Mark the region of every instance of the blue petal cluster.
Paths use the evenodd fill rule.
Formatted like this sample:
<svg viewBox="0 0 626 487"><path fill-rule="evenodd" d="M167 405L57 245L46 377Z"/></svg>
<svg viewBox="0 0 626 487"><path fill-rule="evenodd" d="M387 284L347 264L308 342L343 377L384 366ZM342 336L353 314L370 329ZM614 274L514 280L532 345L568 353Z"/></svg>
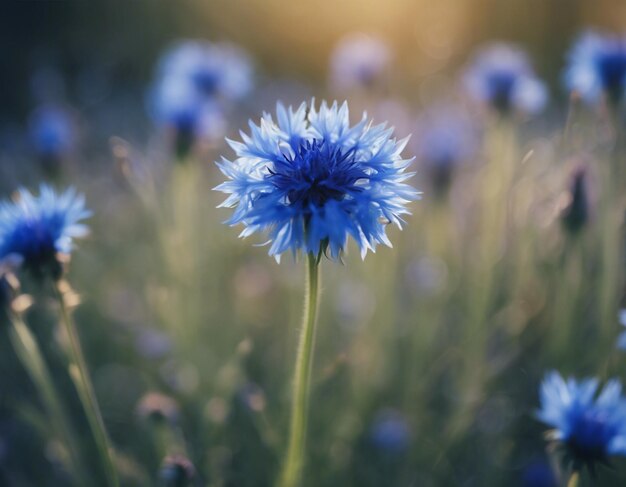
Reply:
<svg viewBox="0 0 626 487"><path fill-rule="evenodd" d="M436 194L441 195L445 193L452 182L453 174L457 167L464 162L470 160L477 150L478 144L478 134L473 123L464 111L455 106L436 106L423 115L416 123L416 138L414 144L417 158L421 165L425 169Z"/></svg>
<svg viewBox="0 0 626 487"><path fill-rule="evenodd" d="M556 371L547 375L542 384L540 392L541 408L538 412L538 419L554 428L551 437L565 447L566 457L577 469L586 466L592 469L597 462L605 462L611 455L626 455L626 400L622 395L622 385L616 380L610 380L598 394L598 380L589 379L578 382L572 379L565 381Z"/></svg>
<svg viewBox="0 0 626 487"><path fill-rule="evenodd" d="M69 255L72 250L74 238L86 235L88 230L86 226L80 222L92 214L85 207L84 197L71 188L62 193L56 193L50 186L42 185L38 197L24 189L20 189L15 200L0 203L0 260L17 257L25 268L40 274L50 270L58 261L57 254Z"/></svg>
<svg viewBox="0 0 626 487"><path fill-rule="evenodd" d="M192 136L206 136L211 137L222 136L224 127L223 104L239 99L248 94L252 88L252 64L246 53L237 47L226 43L213 43L197 41L184 41L172 47L163 57L158 66L154 86L150 95L149 108L157 123L174 128L180 132Z"/></svg>
<svg viewBox="0 0 626 487"><path fill-rule="evenodd" d="M603 94L608 96L613 101L619 101L622 97L626 88L626 36L617 36L601 34L596 32L589 32L582 35L574 45L569 55L569 63L565 75L565 80L568 88L578 93L589 103L596 103L602 98Z"/></svg>
<svg viewBox="0 0 626 487"><path fill-rule="evenodd" d="M327 250L331 258L337 258L344 249L349 235L357 242L363 256L379 244L391 245L385 231L387 222L402 226L402 216L409 213L405 205L419 194L405 182L412 174L404 171L413 159L403 159L401 153L408 140L397 141L391 137L393 130L384 124L372 125L364 113L362 121L350 127L347 104L328 106L324 101L318 110L312 102L301 104L296 110L277 104L277 122L268 114L264 113L259 126L250 121L250 135L241 132L242 142L228 141L238 157L233 162L224 158L217 164L228 180L214 189L230 194L220 206L236 208L227 224L244 224L243 237L262 231L269 235L270 255L278 257L287 251L318 254Z"/></svg>
<svg viewBox="0 0 626 487"><path fill-rule="evenodd" d="M394 454L399 454L403 453L409 448L411 437L410 428L405 418L399 412L391 410L384 410L378 414L370 430L370 440L375 447L387 453Z"/></svg>
<svg viewBox="0 0 626 487"><path fill-rule="evenodd" d="M75 136L71 119L67 112L60 108L52 106L43 106L34 112L30 120L29 134L31 142L35 150L40 156L58 158L71 149Z"/></svg>
<svg viewBox="0 0 626 487"><path fill-rule="evenodd" d="M382 77L391 64L392 52L386 42L380 38L360 33L353 33L345 37L338 42L331 56L330 65L330 83L335 89L345 90L362 87L367 88L372 86L376 81Z"/></svg>
<svg viewBox="0 0 626 487"><path fill-rule="evenodd" d="M501 113L507 113L514 111L526 114L536 114L543 109L547 101L547 91L545 86L535 75L529 60L525 53L517 47L506 44L494 44L486 47L479 51L465 72L464 81L465 88L473 99L494 109Z"/></svg>

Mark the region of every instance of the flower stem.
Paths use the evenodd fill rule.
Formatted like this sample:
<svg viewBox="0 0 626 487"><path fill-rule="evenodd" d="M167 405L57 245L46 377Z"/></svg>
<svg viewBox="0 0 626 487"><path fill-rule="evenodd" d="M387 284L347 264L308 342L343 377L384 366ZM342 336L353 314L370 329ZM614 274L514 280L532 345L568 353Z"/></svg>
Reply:
<svg viewBox="0 0 626 487"><path fill-rule="evenodd" d="M303 324L300 333L294 376L293 389L293 400L292 405L288 448L279 483L279 487L297 487L300 481L305 445L308 403L315 338L315 333L319 294L319 263L317 257L310 252L307 257L307 274L306 291L303 316Z"/></svg>
<svg viewBox="0 0 626 487"><path fill-rule="evenodd" d="M9 318L11 326L9 332L10 339L17 356L34 384L52 422L52 426L56 434L61 438L68 450L70 461L71 472L77 485L88 485L86 476L81 465L78 442L69 421L62 402L54 387L51 375L35 338L21 316L15 312L11 312Z"/></svg>
<svg viewBox="0 0 626 487"><path fill-rule="evenodd" d="M97 402L91 381L88 375L86 364L76 329L68 309L64 292L60 289L59 282L54 282L54 289L60 308L61 315L60 319L68 336L70 344L69 350L72 363L69 367L70 376L76 388L97 446L106 476L108 485L112 487L119 487L119 481L113 461L110 443Z"/></svg>
<svg viewBox="0 0 626 487"><path fill-rule="evenodd" d="M579 483L579 473L577 472L573 472L571 475L567 484L567 487L578 487Z"/></svg>

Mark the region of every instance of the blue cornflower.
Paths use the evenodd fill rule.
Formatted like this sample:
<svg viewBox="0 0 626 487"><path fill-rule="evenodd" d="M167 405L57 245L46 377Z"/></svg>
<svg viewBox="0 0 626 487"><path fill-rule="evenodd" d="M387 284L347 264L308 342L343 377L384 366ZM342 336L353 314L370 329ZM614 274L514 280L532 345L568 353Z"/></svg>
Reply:
<svg viewBox="0 0 626 487"><path fill-rule="evenodd" d="M43 106L33 113L30 120L29 131L30 139L34 149L40 157L57 159L60 158L72 148L74 141L74 132L71 118L67 112L60 108L52 106Z"/></svg>
<svg viewBox="0 0 626 487"><path fill-rule="evenodd" d="M619 336L617 345L619 349L626 350L626 331L623 331ZM622 309L619 313L619 321L621 325L626 327L626 309Z"/></svg>
<svg viewBox="0 0 626 487"><path fill-rule="evenodd" d="M430 110L417 121L416 128L416 140L414 144L418 160L426 171L435 193L440 196L445 194L451 185L454 173L459 165L471 159L478 147L478 135L474 125L466 114L460 108L449 106L439 106Z"/></svg>
<svg viewBox="0 0 626 487"><path fill-rule="evenodd" d="M215 140L224 136L226 129L226 124L222 109L216 101L211 98L207 98L197 91L187 79L172 76L162 80L155 94L153 108L153 115L158 124L172 131L175 138L176 152L181 155L186 154L197 139Z"/></svg>
<svg viewBox="0 0 626 487"><path fill-rule="evenodd" d="M508 44L492 44L479 51L465 72L463 80L465 87L469 94L475 101L484 104L501 113L518 112L525 114L536 114L543 109L547 101L547 92L545 86L535 75L531 65L525 53L516 47Z"/></svg>
<svg viewBox="0 0 626 487"><path fill-rule="evenodd" d="M182 41L172 47L163 57L159 65L158 72L162 77L172 76L189 80L200 93L209 96L222 97L229 100L235 100L247 95L251 90L253 73L251 59L241 48L228 43L214 43L203 41Z"/></svg>
<svg viewBox="0 0 626 487"><path fill-rule="evenodd" d="M568 88L578 93L585 100L590 103L595 103L599 101L603 94L614 102L618 102L622 98L626 85L626 36L617 36L592 32L587 32L580 37L571 50L569 56L569 63L565 75L565 80Z"/></svg>
<svg viewBox="0 0 626 487"><path fill-rule="evenodd" d="M230 194L220 207L235 207L234 215L227 221L230 225L243 224L242 238L262 230L269 235L269 254L278 257L286 251L319 254L327 249L331 258L337 258L344 249L349 235L356 241L364 258L368 249L374 251L377 244L391 245L385 231L386 223L393 223L401 227L408 202L417 198L418 192L403 182L413 174L404 171L413 159L403 159L401 153L409 139L398 141L391 137L393 130L384 124L372 125L364 114L360 122L350 127L347 103L339 107L335 101L330 107L323 101L318 111L312 102L302 104L295 110L277 103L277 124L267 112L258 126L250 122L251 135L241 132L242 142L228 141L238 156L233 162L224 158L217 164L228 180L214 189Z"/></svg>
<svg viewBox="0 0 626 487"><path fill-rule="evenodd" d="M178 152L184 153L197 138L215 139L224 135L225 123L223 115L223 105L243 97L251 91L253 83L252 63L244 51L230 44L198 41L184 41L177 44L165 53L157 68L154 85L149 95L149 111L157 124L173 129L177 137L176 143Z"/></svg>
<svg viewBox="0 0 626 487"><path fill-rule="evenodd" d="M342 90L362 87L369 88L384 75L390 66L392 58L392 51L386 42L381 38L360 33L353 33L341 39L337 44L331 56L330 65L330 82L333 87Z"/></svg>
<svg viewBox="0 0 626 487"><path fill-rule="evenodd" d="M578 382L574 379L564 380L557 372L552 372L547 375L542 384L540 394L541 408L537 414L538 419L555 428L550 433L549 438L557 442L564 448L565 458L576 470L586 466L593 470L597 462L606 463L611 455L626 455L626 401L622 394L621 384L616 379L608 382L597 396L598 384L597 379L589 379Z"/></svg>
<svg viewBox="0 0 626 487"><path fill-rule="evenodd" d="M15 200L0 203L0 260L8 258L18 258L24 268L39 276L51 272L55 277L60 270L59 256L69 256L73 247L73 239L86 235L88 228L80 221L92 215L85 207L84 197L71 188L62 193L57 193L49 186L41 185L39 197L34 195L24 189L20 189Z"/></svg>
<svg viewBox="0 0 626 487"><path fill-rule="evenodd" d="M378 414L373 423L370 430L370 439L372 443L376 448L388 453L397 454L405 452L409 448L411 436L410 428L405 418L399 412L392 410L383 410Z"/></svg>

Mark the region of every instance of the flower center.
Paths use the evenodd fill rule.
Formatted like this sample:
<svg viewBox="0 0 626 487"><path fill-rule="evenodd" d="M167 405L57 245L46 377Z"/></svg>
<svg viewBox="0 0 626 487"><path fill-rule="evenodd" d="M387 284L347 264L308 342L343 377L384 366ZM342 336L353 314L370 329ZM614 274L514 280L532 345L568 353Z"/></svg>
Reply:
<svg viewBox="0 0 626 487"><path fill-rule="evenodd" d="M488 80L489 87L491 94L491 99L495 108L502 111L508 111L510 107L513 90L517 76L511 72L507 71L497 71L492 73Z"/></svg>
<svg viewBox="0 0 626 487"><path fill-rule="evenodd" d="M4 253L9 254L14 253L20 255L24 260L24 265L29 268L36 270L44 267L56 260L55 238L44 224L38 220L27 220L17 227L10 238L10 243Z"/></svg>
<svg viewBox="0 0 626 487"><path fill-rule="evenodd" d="M604 88L611 96L619 98L626 80L626 51L620 50L613 52L604 54L597 59L597 66Z"/></svg>
<svg viewBox="0 0 626 487"><path fill-rule="evenodd" d="M197 71L194 75L193 78L197 87L200 91L206 95L210 96L216 93L217 91L220 80L220 74L217 69L210 69L206 68Z"/></svg>
<svg viewBox="0 0 626 487"><path fill-rule="evenodd" d="M294 156L284 155L282 159L276 161L268 176L275 188L283 193L287 205L310 211L314 208L323 207L330 199L339 201L360 190L358 182L368 177L356 159L355 151L349 151L345 153L338 147L325 141L314 140L302 143Z"/></svg>
<svg viewBox="0 0 626 487"><path fill-rule="evenodd" d="M568 443L574 455L582 460L591 461L604 459L607 454L607 446L613 434L610 426L603 415L593 411L584 414L573 426Z"/></svg>

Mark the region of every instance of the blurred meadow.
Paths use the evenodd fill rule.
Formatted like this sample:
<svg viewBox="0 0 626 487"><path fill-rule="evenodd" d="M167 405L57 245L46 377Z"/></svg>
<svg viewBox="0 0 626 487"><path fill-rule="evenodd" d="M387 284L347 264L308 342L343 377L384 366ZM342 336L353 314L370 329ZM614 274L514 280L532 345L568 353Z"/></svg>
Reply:
<svg viewBox="0 0 626 487"><path fill-rule="evenodd" d="M218 207L225 195L212 190L226 179L214 161L236 158L225 137L238 141L265 112L275 114L277 101L296 107L302 102L348 101L352 125L366 112L376 123L389 122L398 140L412 134L402 156L411 159L409 184L422 192L421 200L409 202L403 230L389 224L388 235L393 247L380 246L362 260L358 246L351 240L340 260L321 259L321 290L302 487L567 486L538 416L540 385L547 371L557 370L565 376L626 379L626 352L618 347L621 308L625 304L624 214L626 189L626 110L620 93L590 100L567 84L572 45L588 30L620 36L626 46L626 2L615 0L391 0L290 2L280 0L138 1L4 2L0 7L0 194L9 200L21 186L37 193L42 182L61 190L71 186L85 196L90 234L78 243L67 266L68 298L122 486L262 487L275 485L287 445L292 378L302 311L306 259L285 254L277 264L261 235L237 238L243 227L223 225L233 211ZM8 318L0 333L0 487L110 486L80 398L68 374L67 333L59 324L59 307L49 286L20 273L19 313L38 344L75 436L73 452L55 424L14 343ZM189 41L225 46L217 67L234 72L232 78L212 96L196 119L170 117L168 56ZM491 45L506 46L492 57L506 61L520 54L533 89L505 102L478 97L474 77ZM626 461L612 458L611 466L581 473L580 486L626 486Z"/></svg>

